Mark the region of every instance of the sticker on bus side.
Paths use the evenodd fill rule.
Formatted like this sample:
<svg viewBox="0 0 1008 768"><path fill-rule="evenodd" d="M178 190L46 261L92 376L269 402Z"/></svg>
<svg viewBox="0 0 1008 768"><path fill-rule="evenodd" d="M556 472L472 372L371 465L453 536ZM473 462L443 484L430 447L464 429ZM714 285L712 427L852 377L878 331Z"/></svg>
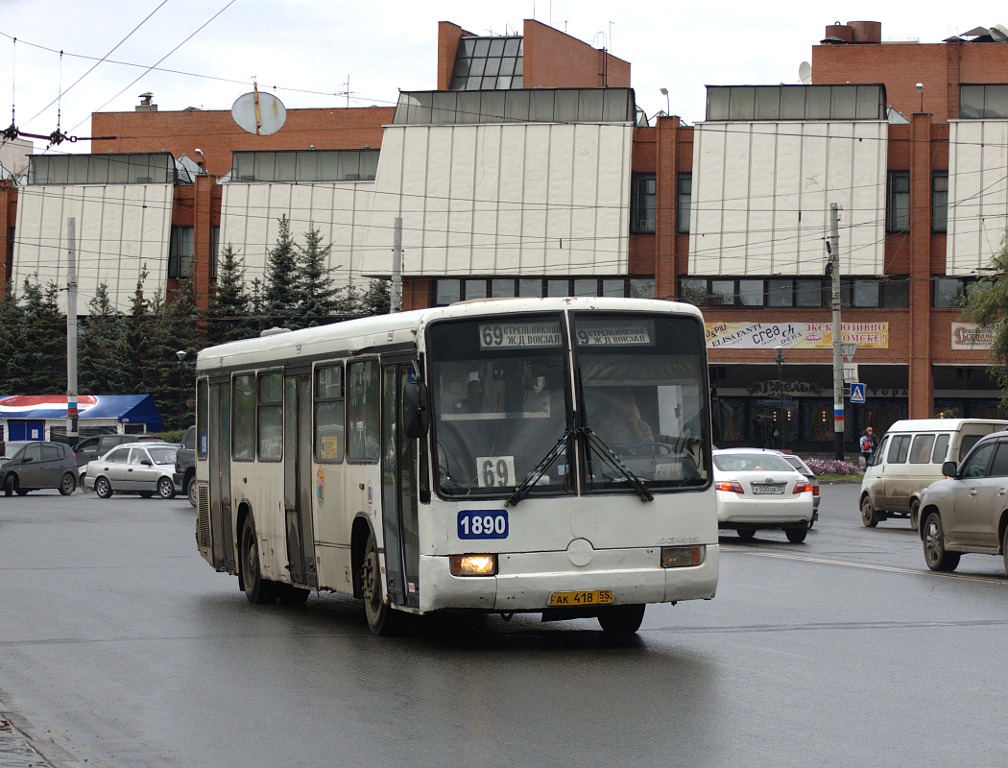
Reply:
<svg viewBox="0 0 1008 768"><path fill-rule="evenodd" d="M457 525L459 539L504 539L508 537L509 529L509 522L507 510L463 510L458 512Z"/></svg>

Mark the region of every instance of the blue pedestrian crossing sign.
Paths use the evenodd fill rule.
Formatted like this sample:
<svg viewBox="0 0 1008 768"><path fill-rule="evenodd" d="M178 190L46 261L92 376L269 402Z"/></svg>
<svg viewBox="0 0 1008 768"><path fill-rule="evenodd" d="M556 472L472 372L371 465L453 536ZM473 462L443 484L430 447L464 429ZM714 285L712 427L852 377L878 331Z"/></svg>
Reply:
<svg viewBox="0 0 1008 768"><path fill-rule="evenodd" d="M866 396L865 393L865 383L851 382L850 385L849 399L851 403L865 403Z"/></svg>

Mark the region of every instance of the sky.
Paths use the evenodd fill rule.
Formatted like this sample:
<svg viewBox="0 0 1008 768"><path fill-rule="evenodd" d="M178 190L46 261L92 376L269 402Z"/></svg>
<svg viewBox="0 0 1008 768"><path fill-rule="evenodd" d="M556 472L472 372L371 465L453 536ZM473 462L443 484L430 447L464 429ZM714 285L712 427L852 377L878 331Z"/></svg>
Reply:
<svg viewBox="0 0 1008 768"><path fill-rule="evenodd" d="M132 111L147 90L161 110L203 109L228 111L236 99L254 88L272 93L288 108L394 105L399 90L433 90L436 86L437 22L450 21L478 35L521 34L523 20L531 17L630 62L637 103L649 116L666 110L692 125L704 119L706 85L799 83L799 68L832 23L859 20L881 21L883 40L934 43L977 27L1008 22L1008 12L991 3L966 0L950 5L879 1L839 3L830 10L810 2L674 2L651 4L589 0L538 0L479 2L388 0L377 4L334 0L102 0L96 3L65 0L0 0L0 126L16 125L21 132L48 135L57 130L81 140L62 143L56 151L89 152L90 113L100 111ZM44 151L48 142L35 139L35 151ZM12 123L5 118L8 100L12 108Z"/></svg>

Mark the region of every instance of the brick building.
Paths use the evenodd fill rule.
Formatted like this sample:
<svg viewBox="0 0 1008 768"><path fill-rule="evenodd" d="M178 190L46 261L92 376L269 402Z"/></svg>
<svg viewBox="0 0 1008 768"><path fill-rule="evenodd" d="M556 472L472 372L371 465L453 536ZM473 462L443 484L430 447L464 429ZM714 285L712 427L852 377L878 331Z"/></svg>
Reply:
<svg viewBox="0 0 1008 768"><path fill-rule="evenodd" d="M69 211L81 218L82 289L116 279L120 298L130 295L142 264L162 289L192 274L202 304L214 280L217 248L228 242L243 256L249 279L261 273L281 214L290 218L295 239L311 224L320 226L342 281L389 275L397 220L402 222L404 305L408 308L488 296L613 294L683 298L704 306L723 445L760 443L767 423L780 427L785 448L833 449L831 320L825 246L837 205L845 339L858 345L854 359L868 394L865 405L847 406L847 446L868 422L881 431L899 417L993 415L1000 396L986 372L989 351L978 331L960 320L957 301L988 263L1008 220L1008 194L998 182L1008 167L1008 36L986 29L935 44L883 44L877 21L830 25L813 51L808 84L709 86L706 120L694 127L665 115L652 124L636 110L628 63L536 21L525 21L521 36L479 37L445 21L439 25L436 92L401 92L396 108L288 110L283 129L265 137L242 132L227 110L159 111L148 94L135 112L94 114L90 160L37 161L31 185L0 190L0 221L12 233L0 277L18 282L33 272L58 282L61 229Z"/></svg>

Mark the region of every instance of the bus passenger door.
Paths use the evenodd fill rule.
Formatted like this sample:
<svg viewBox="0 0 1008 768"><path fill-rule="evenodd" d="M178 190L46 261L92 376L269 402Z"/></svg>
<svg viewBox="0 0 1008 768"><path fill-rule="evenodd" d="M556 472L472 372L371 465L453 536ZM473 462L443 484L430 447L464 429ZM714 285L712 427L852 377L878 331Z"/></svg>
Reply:
<svg viewBox="0 0 1008 768"><path fill-rule="evenodd" d="M237 566L232 531L232 504L230 490L230 456L231 452L230 403L230 383L222 383L209 386L209 405L208 422L212 427L208 430L208 472L210 525L214 567L219 570L235 571Z"/></svg>
<svg viewBox="0 0 1008 768"><path fill-rule="evenodd" d="M284 470L284 495L288 564L293 582L302 585L317 586L317 575L314 551L314 537L312 515L312 487L311 468L312 446L311 423L311 377L309 372L285 377L284 402L283 454Z"/></svg>
<svg viewBox="0 0 1008 768"><path fill-rule="evenodd" d="M419 549L416 463L417 459L416 440L407 438L399 427L401 392L411 371L410 364L391 364L382 367L382 515L389 598L398 604L419 608Z"/></svg>

